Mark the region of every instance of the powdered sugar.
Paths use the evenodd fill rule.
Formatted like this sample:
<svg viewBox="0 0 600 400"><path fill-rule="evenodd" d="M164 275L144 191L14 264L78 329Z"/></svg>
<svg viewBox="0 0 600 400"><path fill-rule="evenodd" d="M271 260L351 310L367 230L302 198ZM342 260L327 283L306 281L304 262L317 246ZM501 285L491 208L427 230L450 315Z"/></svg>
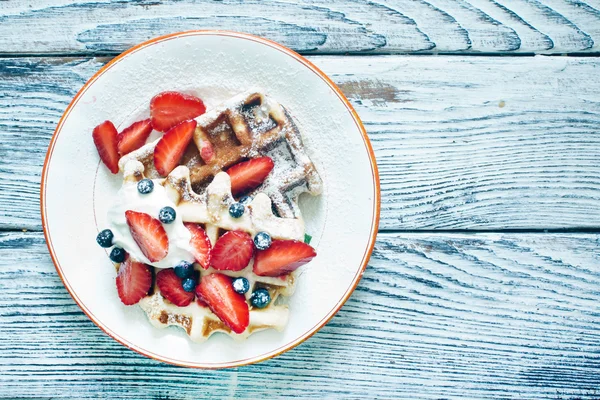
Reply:
<svg viewBox="0 0 600 400"><path fill-rule="evenodd" d="M300 218L302 214L296 204L298 195L303 192L309 192L314 195L319 194L322 190L322 181L311 160L306 154L300 132L286 109L269 96L255 90L251 90L234 96L196 119L198 126L194 135L194 140L198 149L202 148L204 141L209 140L215 149L216 157L228 162L232 160L241 161L246 157L253 158L268 154L273 160L276 167L269 177L254 193L264 192L270 197L276 210L281 216ZM138 160L144 164L146 175L153 178L158 176L151 156L158 139L121 158L119 165L121 171L129 160ZM185 163L192 172L192 183L194 187L204 184L206 179L219 172L222 166L218 160L212 164L206 165L197 158L192 158Z"/></svg>

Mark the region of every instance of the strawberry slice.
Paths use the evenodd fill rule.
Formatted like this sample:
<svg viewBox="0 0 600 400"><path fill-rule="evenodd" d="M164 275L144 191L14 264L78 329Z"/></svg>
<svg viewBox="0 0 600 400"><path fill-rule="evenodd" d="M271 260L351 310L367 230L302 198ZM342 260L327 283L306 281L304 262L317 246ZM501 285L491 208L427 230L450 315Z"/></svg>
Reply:
<svg viewBox="0 0 600 400"><path fill-rule="evenodd" d="M258 251L253 266L253 270L256 275L275 277L289 273L295 270L308 262L317 255L315 251L311 246L303 242L294 240L274 240L268 250Z"/></svg>
<svg viewBox="0 0 600 400"><path fill-rule="evenodd" d="M183 223L190 232L192 236L190 243L193 251L192 252L195 258L197 263L200 264L203 269L208 269L210 262L211 244L209 239L205 232L200 225L193 223Z"/></svg>
<svg viewBox="0 0 600 400"><path fill-rule="evenodd" d="M126 305L132 305L137 303L148 294L149 291L152 284L152 273L151 269L148 265L134 261L128 256L123 263L121 263L116 279L117 291L122 303Z"/></svg>
<svg viewBox="0 0 600 400"><path fill-rule="evenodd" d="M213 273L202 278L199 285L196 288L196 294L199 299L207 304L211 311L232 330L236 333L240 334L249 326L249 308L244 296L235 292L232 286L232 279L225 275L218 273Z"/></svg>
<svg viewBox="0 0 600 400"><path fill-rule="evenodd" d="M274 164L271 158L266 156L249 160L249 161L239 163L230 167L227 171L231 179L231 184L232 194L236 196L253 189L257 187L262 183L273 168Z"/></svg>
<svg viewBox="0 0 600 400"><path fill-rule="evenodd" d="M156 262L161 260L168 254L169 242L167 234L160 221L150 216L149 214L129 210L125 212L127 223L129 226L132 237L138 245L143 254L152 262Z"/></svg>
<svg viewBox="0 0 600 400"><path fill-rule="evenodd" d="M183 289L182 284L182 280L177 276L172 268L163 269L158 272L156 278L157 285L163 297L175 305L180 307L184 307L190 304L195 298L194 292L188 292Z"/></svg>
<svg viewBox="0 0 600 400"><path fill-rule="evenodd" d="M203 114L207 110L202 100L194 96L171 91L160 93L153 97L150 103L150 110L152 125L154 129L161 132L165 132L183 121L191 119Z"/></svg>
<svg viewBox="0 0 600 400"><path fill-rule="evenodd" d="M177 166L193 136L194 130L197 124L195 120L188 120L177 125L164 134L157 144L154 150L154 162L156 170L163 176L167 175Z"/></svg>
<svg viewBox="0 0 600 400"><path fill-rule="evenodd" d="M122 156L131 152L143 146L148 138L152 131L151 119L147 119L136 122L131 125L118 134L118 150L120 155Z"/></svg>
<svg viewBox="0 0 600 400"><path fill-rule="evenodd" d="M211 264L214 269L219 270L239 271L245 268L252 258L254 251L254 245L251 237L248 233L241 231L229 231L219 238L212 249L211 256Z"/></svg>
<svg viewBox="0 0 600 400"><path fill-rule="evenodd" d="M208 306L205 302L198 298L196 298L196 302L199 306L204 307L208 307Z"/></svg>
<svg viewBox="0 0 600 400"><path fill-rule="evenodd" d="M119 159L118 144L118 133L113 123L107 120L94 128L92 136L99 155L103 162L114 175L119 172L118 163Z"/></svg>

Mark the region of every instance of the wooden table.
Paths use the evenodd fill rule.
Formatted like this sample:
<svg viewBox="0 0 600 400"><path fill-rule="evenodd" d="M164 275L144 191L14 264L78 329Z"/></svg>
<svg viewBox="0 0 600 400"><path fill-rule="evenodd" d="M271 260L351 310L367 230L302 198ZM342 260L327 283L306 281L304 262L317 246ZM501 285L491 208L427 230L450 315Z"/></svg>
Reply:
<svg viewBox="0 0 600 400"><path fill-rule="evenodd" d="M215 398L560 398L600 399L600 20L600 0L448 0L174 1L96 2L57 0L34 1L3 0L0 11L0 397L160 399ZM284 355L257 365L221 371L192 370L163 364L131 352L106 335L83 314L62 285L46 249L39 216L39 180L46 149L59 117L82 84L112 57L139 42L158 35L189 29L230 29L266 36L306 55L342 88L364 121L376 153L381 175L381 229L369 267L352 297L333 320L310 340Z"/></svg>

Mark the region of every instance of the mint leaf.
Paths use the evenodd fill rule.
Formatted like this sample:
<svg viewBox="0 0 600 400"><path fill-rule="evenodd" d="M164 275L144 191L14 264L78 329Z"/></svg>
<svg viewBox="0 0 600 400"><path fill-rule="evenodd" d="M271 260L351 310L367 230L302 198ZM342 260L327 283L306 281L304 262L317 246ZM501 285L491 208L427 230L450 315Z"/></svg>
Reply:
<svg viewBox="0 0 600 400"><path fill-rule="evenodd" d="M307 234L305 234L304 237L304 243L309 244L310 244L311 240L312 240L312 236L311 236Z"/></svg>

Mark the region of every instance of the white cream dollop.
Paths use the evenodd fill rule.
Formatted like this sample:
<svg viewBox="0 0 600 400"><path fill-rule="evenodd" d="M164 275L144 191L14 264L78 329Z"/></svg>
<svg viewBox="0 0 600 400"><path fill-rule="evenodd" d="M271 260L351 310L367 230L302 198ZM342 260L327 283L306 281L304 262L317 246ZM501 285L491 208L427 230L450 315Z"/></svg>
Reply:
<svg viewBox="0 0 600 400"><path fill-rule="evenodd" d="M113 243L117 246L123 248L133 259L158 268L168 268L173 267L183 260L190 262L194 261L190 244L191 234L185 226L175 204L168 196L165 189L162 185L162 180L154 180L154 190L148 194L139 193L135 182L125 182L117 194L117 199L107 214L109 226L114 235ZM159 210L168 205L177 211L176 220L169 224L162 224L167 234L169 241L169 249L166 257L158 262L151 262L146 258L133 238L126 220L125 213L128 210L146 213L158 220Z"/></svg>

